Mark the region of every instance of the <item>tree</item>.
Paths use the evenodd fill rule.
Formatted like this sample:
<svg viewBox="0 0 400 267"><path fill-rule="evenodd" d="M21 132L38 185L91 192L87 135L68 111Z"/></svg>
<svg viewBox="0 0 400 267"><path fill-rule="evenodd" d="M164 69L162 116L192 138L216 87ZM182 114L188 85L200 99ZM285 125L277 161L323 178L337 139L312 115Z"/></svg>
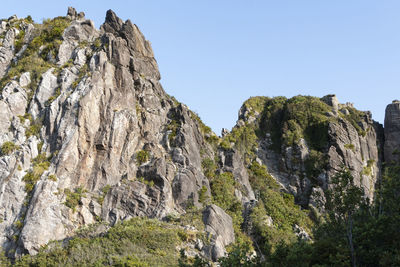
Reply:
<svg viewBox="0 0 400 267"><path fill-rule="evenodd" d="M326 193L327 202L326 200L327 218L327 223L332 225L343 226L345 229L351 260L351 265L355 267L356 265L356 253L354 245L353 229L354 223L354 215L361 206L368 206L368 202L364 197L364 192L363 188L359 187L354 184L354 179L349 170L344 167L331 179L331 188Z"/></svg>

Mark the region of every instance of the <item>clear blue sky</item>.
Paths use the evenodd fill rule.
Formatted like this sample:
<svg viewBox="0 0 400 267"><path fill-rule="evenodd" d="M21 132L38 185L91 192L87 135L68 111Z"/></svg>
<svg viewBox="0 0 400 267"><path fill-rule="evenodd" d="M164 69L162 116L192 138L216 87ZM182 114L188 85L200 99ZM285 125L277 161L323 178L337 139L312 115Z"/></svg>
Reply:
<svg viewBox="0 0 400 267"><path fill-rule="evenodd" d="M212 127L218 135L222 127L231 128L235 123L240 106L248 97L257 95L274 96L283 95L289 97L300 94L319 96L335 93L341 102L353 102L358 109L372 111L374 119L383 122L385 106L394 99L400 98L400 0L291 0L258 0L237 1L233 0L171 1L162 0L154 1L63 1L20 0L16 1L2 1L0 17L5 18L16 13L19 18L30 14L38 23L44 18L65 15L68 6L73 6L95 22L98 28L104 20L106 10L112 9L124 20L129 19L140 27L146 38L150 40L161 71L163 88L169 93L198 113L205 123Z"/></svg>

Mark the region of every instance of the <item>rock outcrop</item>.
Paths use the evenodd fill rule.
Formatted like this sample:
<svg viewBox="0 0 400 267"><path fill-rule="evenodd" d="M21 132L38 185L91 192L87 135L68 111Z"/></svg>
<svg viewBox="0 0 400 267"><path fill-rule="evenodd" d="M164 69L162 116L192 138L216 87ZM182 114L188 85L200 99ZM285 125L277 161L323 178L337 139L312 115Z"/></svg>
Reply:
<svg viewBox="0 0 400 267"><path fill-rule="evenodd" d="M397 161L400 147L400 102L395 101L387 107L384 134L382 125L372 120L370 113L358 111L350 103L340 104L334 95L318 98L298 96L291 99L259 97L248 99L241 108L236 126L230 131L223 129L222 137L218 137L186 106L167 94L160 84L161 76L150 43L130 20L123 21L111 10L107 11L104 24L97 30L93 22L85 18L85 14L69 7L67 16L45 21L39 31L30 18L19 19L15 16L0 22L0 244L10 257L37 253L41 247L53 240L68 240L81 227L101 221L111 226L133 217L140 216L169 221L190 214L194 225L196 217L201 226L185 225L181 227L199 235L207 236L207 240L191 240L190 253L215 261L226 254L226 247L247 234L247 239L257 242L255 227L272 230L263 232L264 237L278 233L279 224L284 224L284 215L290 213L292 221L284 227L285 235L309 240L311 227L294 216L306 216L293 202L305 208L315 208L323 213L324 193L330 186L331 178L343 168L349 169L357 185L364 188L366 197L374 199L375 185L381 175L383 154L386 162ZM268 209L271 200L277 201L282 206ZM259 214L258 218L253 217L254 209Z"/></svg>
<svg viewBox="0 0 400 267"><path fill-rule="evenodd" d="M204 248L206 255L210 255L208 256L215 261L219 258L225 255L226 252L224 248L235 241L234 231L233 229L232 218L227 214L219 207L215 205L207 206L203 213L203 221L205 225L207 233L210 235L211 243L209 246Z"/></svg>
<svg viewBox="0 0 400 267"><path fill-rule="evenodd" d="M396 162L398 163L400 160L400 101L395 100L386 107L385 116L385 124L384 133L385 137L384 150L384 158L387 163Z"/></svg>
<svg viewBox="0 0 400 267"><path fill-rule="evenodd" d="M205 188L210 193L210 185L202 170L202 155L214 157L214 149L206 140L196 116L185 106L166 94L160 84L160 74L150 44L131 21L123 21L111 10L107 11L105 23L97 31L92 21L84 19L84 14L69 8L67 17L59 19L68 23L62 34L56 56L46 57L48 68L44 70L37 87L31 88L31 72L22 73L17 80L10 80L1 92L0 109L0 143L11 142L18 148L0 157L0 243L7 252L36 254L39 248L52 240L60 240L71 236L79 227L101 220L114 224L135 216L144 216L162 219L169 214L184 214L187 205L202 206L199 200L199 190ZM6 71L11 72L10 62L14 59L14 39L17 34L12 21L2 21L1 32L5 32L1 54L0 75L7 80ZM247 175L239 180L248 187L248 192L240 198L253 198ZM222 251L229 242L224 239L217 248ZM231 167L241 173L240 165ZM25 43L29 46L36 34ZM33 26L29 22L21 21L23 25ZM78 197L78 204L72 201L72 197ZM28 54L21 54L21 58L29 58ZM230 216L224 213L224 221ZM28 49L26 53L37 53Z"/></svg>
<svg viewBox="0 0 400 267"><path fill-rule="evenodd" d="M322 207L324 202L324 192L329 186L331 178L339 171L344 168L349 169L354 178L356 184L364 188L366 196L373 200L375 185L380 176L383 146L383 126L372 120L370 112L362 112L355 110L351 104L339 104L335 95L329 95L320 99L308 97L296 97L284 101L282 106L274 106L274 100L260 98L256 100L250 100L242 106L239 116L239 120L235 128L247 127L264 134L257 139L257 155L259 162L267 166L269 171L285 190L295 196L296 202L305 207L311 206ZM311 106L308 111L308 117L303 117L290 105L296 105L296 101ZM280 120L271 128L264 126L277 118ZM253 106L249 104L258 102L264 103ZM314 119L322 122L315 123ZM283 137L276 138L277 134ZM284 138L293 138L298 140L288 139ZM315 116L307 122L306 120Z"/></svg>

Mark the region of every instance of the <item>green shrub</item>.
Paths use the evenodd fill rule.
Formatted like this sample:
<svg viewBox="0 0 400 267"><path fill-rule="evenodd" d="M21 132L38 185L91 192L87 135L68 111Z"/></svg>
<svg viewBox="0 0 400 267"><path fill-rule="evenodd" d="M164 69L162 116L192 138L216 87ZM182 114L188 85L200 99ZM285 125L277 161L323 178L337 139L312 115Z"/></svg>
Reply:
<svg viewBox="0 0 400 267"><path fill-rule="evenodd" d="M15 52L17 52L18 53L21 49L24 43L25 32L24 30L20 30L20 31L18 35L15 40Z"/></svg>
<svg viewBox="0 0 400 267"><path fill-rule="evenodd" d="M215 172L217 168L217 166L215 162L211 159L210 158L206 158L202 160L202 167L204 174L207 178L211 179L215 177Z"/></svg>
<svg viewBox="0 0 400 267"><path fill-rule="evenodd" d="M24 124L26 119L28 119L32 125L33 120L32 115L28 113L25 113L23 116L19 115L18 116L19 120L20 119L21 124Z"/></svg>
<svg viewBox="0 0 400 267"><path fill-rule="evenodd" d="M20 230L24 225L24 224L21 220L17 220L14 224L15 227Z"/></svg>
<svg viewBox="0 0 400 267"><path fill-rule="evenodd" d="M355 148L354 144L346 144L343 146L347 149L349 149L353 151L354 153L355 149Z"/></svg>
<svg viewBox="0 0 400 267"><path fill-rule="evenodd" d="M102 45L101 40L100 38L96 38L94 42L93 41L93 46L97 49L99 49L101 46Z"/></svg>
<svg viewBox="0 0 400 267"><path fill-rule="evenodd" d="M313 149L320 151L326 148L328 140L328 128L329 122L336 120L326 115L331 111L331 107L318 98L309 96L296 96L289 99L283 97L269 98L262 98L265 102L264 107L260 121L261 134L270 133L273 144L272 148L280 153L282 144L289 146L296 144L303 137L309 146Z"/></svg>
<svg viewBox="0 0 400 267"><path fill-rule="evenodd" d="M208 142L211 144L217 144L219 139L212 131L210 127L205 125L201 119L200 118L198 114L192 111L189 111L190 113L191 118L196 122L203 136L206 140Z"/></svg>
<svg viewBox="0 0 400 267"><path fill-rule="evenodd" d="M222 140L219 145L219 147L225 150L229 150L232 149L230 142L226 139L222 139Z"/></svg>
<svg viewBox="0 0 400 267"><path fill-rule="evenodd" d="M56 175L52 174L48 176L48 180L49 179L52 181L56 182L57 180L57 179Z"/></svg>
<svg viewBox="0 0 400 267"><path fill-rule="evenodd" d="M179 114L178 107L174 107L168 114L168 119L169 117L170 121L166 128L167 128L168 131L171 131L168 136L168 139L171 146L176 146L176 138L179 130L181 126L181 119Z"/></svg>
<svg viewBox="0 0 400 267"><path fill-rule="evenodd" d="M20 146L16 145L14 145L16 144L10 141L7 141L3 143L1 147L1 154L4 155L8 155L15 151L15 150L20 149Z"/></svg>
<svg viewBox="0 0 400 267"><path fill-rule="evenodd" d="M279 186L274 179L268 172L265 166L261 165L254 161L249 168L250 183L258 199L256 207L254 207L250 216L255 231L258 236L257 241L259 247L262 249L265 256L273 252L278 244L282 242L287 243L295 242L297 238L293 231L293 226L297 224L310 233L313 225L312 221L308 217L306 212L301 210L300 207L295 204L293 195L281 192ZM266 220L267 216L271 217L273 223L273 227L268 226Z"/></svg>
<svg viewBox="0 0 400 267"><path fill-rule="evenodd" d="M45 106L50 106L53 101L58 98L61 94L61 87L58 87L53 95L49 97L50 98L46 101Z"/></svg>
<svg viewBox="0 0 400 267"><path fill-rule="evenodd" d="M101 193L99 197L97 199L98 203L101 205L103 204L105 196L106 196L111 189L111 186L109 185L104 186L101 190Z"/></svg>
<svg viewBox="0 0 400 267"><path fill-rule="evenodd" d="M109 194L107 193L111 190L111 186L109 185L107 185L102 188L102 192L104 195Z"/></svg>
<svg viewBox="0 0 400 267"><path fill-rule="evenodd" d="M42 153L32 160L33 164L33 169L27 172L25 176L21 179L25 182L25 190L30 196L30 194L34 188L34 187L39 180L43 173L49 168L50 164L50 159L46 157L45 153Z"/></svg>
<svg viewBox="0 0 400 267"><path fill-rule="evenodd" d="M244 158L246 164L248 164L256 157L254 152L257 148L257 144L256 125L247 123L241 127L234 127L230 133L224 137L224 140L227 140L230 147L230 143L234 143L236 148Z"/></svg>
<svg viewBox="0 0 400 267"><path fill-rule="evenodd" d="M211 189L212 198L212 202L226 211L232 218L236 237L238 240L238 242L243 242L247 239L241 230L241 226L243 222L242 211L242 206L240 202L235 195L235 190L237 185L233 177L233 173L225 172L217 176L212 180L210 185Z"/></svg>
<svg viewBox="0 0 400 267"><path fill-rule="evenodd" d="M171 146L175 146L175 139L177 135L177 132L180 127L180 122L173 120L168 124L167 129L171 131L171 133L169 133L168 138L169 142Z"/></svg>
<svg viewBox="0 0 400 267"><path fill-rule="evenodd" d="M199 195L199 202L202 203L206 203L208 201L208 197L207 193L208 191L207 187L203 185L199 191L198 193Z"/></svg>
<svg viewBox="0 0 400 267"><path fill-rule="evenodd" d="M78 205L82 204L81 199L85 197L85 191L82 187L78 187L72 193L69 189L65 189L64 192L66 196L66 200L64 204L75 212L76 208Z"/></svg>
<svg viewBox="0 0 400 267"><path fill-rule="evenodd" d="M361 175L372 176L372 169L373 165L375 162L375 160L371 159L367 161L367 166L364 166L363 168L363 172L362 170Z"/></svg>
<svg viewBox="0 0 400 267"><path fill-rule="evenodd" d="M148 161L150 156L148 151L142 150L141 150L137 152L136 156L136 160L139 165L140 165Z"/></svg>
<svg viewBox="0 0 400 267"><path fill-rule="evenodd" d="M28 139L31 136L35 136L39 137L41 126L42 126L41 123L35 123L31 125L26 129L25 134Z"/></svg>
<svg viewBox="0 0 400 267"><path fill-rule="evenodd" d="M245 101L243 104L249 112L248 116L254 116L255 112L261 114L265 106L266 102L269 98L260 96L261 97L252 97Z"/></svg>

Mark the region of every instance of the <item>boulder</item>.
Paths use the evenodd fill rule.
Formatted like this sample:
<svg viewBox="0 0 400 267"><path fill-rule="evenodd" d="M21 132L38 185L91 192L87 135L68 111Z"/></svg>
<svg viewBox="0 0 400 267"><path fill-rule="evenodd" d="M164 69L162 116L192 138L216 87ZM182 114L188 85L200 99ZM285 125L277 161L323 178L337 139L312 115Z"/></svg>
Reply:
<svg viewBox="0 0 400 267"><path fill-rule="evenodd" d="M205 225L205 230L211 238L211 245L204 248L205 254L209 256L213 261L217 261L219 258L224 256L226 252L225 247L235 241L234 229L233 228L232 218L222 209L216 205L212 204L212 205L207 206L203 213L203 221Z"/></svg>

